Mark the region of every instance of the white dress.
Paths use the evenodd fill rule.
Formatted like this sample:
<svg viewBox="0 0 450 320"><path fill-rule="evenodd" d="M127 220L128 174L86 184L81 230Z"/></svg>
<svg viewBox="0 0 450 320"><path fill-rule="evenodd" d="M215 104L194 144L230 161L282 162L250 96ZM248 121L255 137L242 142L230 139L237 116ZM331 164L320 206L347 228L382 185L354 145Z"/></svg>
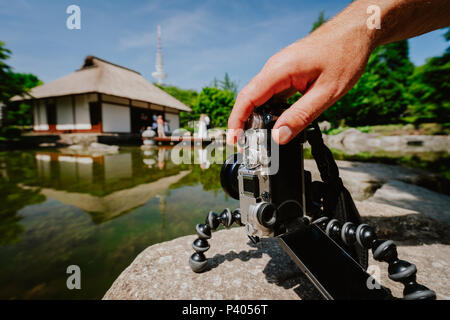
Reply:
<svg viewBox="0 0 450 320"><path fill-rule="evenodd" d="M199 121L199 124L198 137L202 139L206 139L208 138L207 125L209 124L210 120L208 116L202 119L204 120Z"/></svg>

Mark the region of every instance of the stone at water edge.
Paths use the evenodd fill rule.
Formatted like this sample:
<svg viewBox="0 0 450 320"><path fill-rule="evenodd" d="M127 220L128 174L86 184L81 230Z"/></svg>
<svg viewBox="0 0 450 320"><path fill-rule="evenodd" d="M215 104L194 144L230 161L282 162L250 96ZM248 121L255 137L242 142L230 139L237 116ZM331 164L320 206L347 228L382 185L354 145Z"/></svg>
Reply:
<svg viewBox="0 0 450 320"><path fill-rule="evenodd" d="M278 299L321 298L316 290L290 259L281 247L276 243L276 239L265 239L256 247L250 243L243 228L234 228L213 233L213 237L210 241L211 249L205 253L210 258L207 271L199 274L193 273L188 264L189 256L193 253L192 242L198 237L194 236L188 236L151 246L141 253L136 259L119 277L105 295L104 299Z"/></svg>
<svg viewBox="0 0 450 320"><path fill-rule="evenodd" d="M242 227L214 232L210 242L211 248L206 254L210 259L210 270L200 274L193 273L188 264L189 257L193 252L192 243L196 236L187 236L151 246L142 252L135 260L118 278L105 295L103 299L302 299L319 299L320 295L274 239L265 239L256 247L249 242ZM365 222L380 224L379 232L383 235L393 236L398 245L399 257L417 265L419 282L436 291L439 299L450 298L450 254L449 227L416 212L373 202L355 202ZM396 297L401 297L403 285L395 283L387 278L387 264L371 260L371 264L380 266L382 284L390 288ZM412 236L406 232L412 228L425 228L422 232L418 230L413 238L406 237L402 243L402 234Z"/></svg>

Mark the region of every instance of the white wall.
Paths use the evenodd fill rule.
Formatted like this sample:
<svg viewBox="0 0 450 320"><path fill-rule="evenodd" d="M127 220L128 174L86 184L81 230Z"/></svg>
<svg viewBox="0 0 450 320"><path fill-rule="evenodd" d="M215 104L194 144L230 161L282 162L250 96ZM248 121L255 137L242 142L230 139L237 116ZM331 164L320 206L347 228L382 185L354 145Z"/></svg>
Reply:
<svg viewBox="0 0 450 320"><path fill-rule="evenodd" d="M56 99L56 112L57 122L56 129L59 130L71 130L75 129L74 122L72 104L72 97L68 96L69 97L64 97Z"/></svg>
<svg viewBox="0 0 450 320"><path fill-rule="evenodd" d="M76 105L75 114L75 121L76 119L75 129L82 130L90 130L91 128L89 105L88 96L86 95L79 95L75 97L75 107Z"/></svg>
<svg viewBox="0 0 450 320"><path fill-rule="evenodd" d="M37 100L33 108L34 126L34 130L39 131L44 131L49 129L47 118L46 107L43 101L39 100Z"/></svg>
<svg viewBox="0 0 450 320"><path fill-rule="evenodd" d="M127 132L127 133L131 132L130 123L130 108L125 106L116 105L102 102L102 122L103 132Z"/></svg>
<svg viewBox="0 0 450 320"><path fill-rule="evenodd" d="M170 113L165 113L165 120L168 121L169 121L170 131L172 132L177 129L179 129L179 116L178 114Z"/></svg>

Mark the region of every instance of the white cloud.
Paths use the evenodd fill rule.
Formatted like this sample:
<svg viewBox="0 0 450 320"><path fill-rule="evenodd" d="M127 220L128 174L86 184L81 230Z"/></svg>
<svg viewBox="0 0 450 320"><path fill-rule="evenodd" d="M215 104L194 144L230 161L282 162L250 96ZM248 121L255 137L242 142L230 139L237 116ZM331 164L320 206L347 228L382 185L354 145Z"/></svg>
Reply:
<svg viewBox="0 0 450 320"><path fill-rule="evenodd" d="M160 24L162 28L163 40L163 47L172 47L190 43L195 40L205 36L210 32L211 16L204 9L200 8L192 12L184 11L178 12L165 19L153 23L153 30L149 30L141 33L126 37L120 39L120 47L124 49L155 47L157 38L156 25Z"/></svg>

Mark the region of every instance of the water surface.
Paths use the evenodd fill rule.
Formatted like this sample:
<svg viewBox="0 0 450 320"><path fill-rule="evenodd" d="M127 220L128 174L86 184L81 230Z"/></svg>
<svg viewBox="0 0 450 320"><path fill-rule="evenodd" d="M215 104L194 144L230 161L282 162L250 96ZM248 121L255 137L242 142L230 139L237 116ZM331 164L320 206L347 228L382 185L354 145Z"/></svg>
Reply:
<svg viewBox="0 0 450 320"><path fill-rule="evenodd" d="M205 163L175 165L170 159L170 149L162 148L143 151L137 147L122 148L119 154L91 156L79 156L57 150L0 152L0 202L0 299L99 299L123 270L127 267L140 252L150 245L194 233L196 224L203 221L209 209L219 211L226 207L236 208L238 202L226 196L222 190L218 178L221 166ZM81 290L68 290L66 286L67 277L66 270L69 265L78 265L81 269ZM194 156L202 151L193 150Z"/></svg>

